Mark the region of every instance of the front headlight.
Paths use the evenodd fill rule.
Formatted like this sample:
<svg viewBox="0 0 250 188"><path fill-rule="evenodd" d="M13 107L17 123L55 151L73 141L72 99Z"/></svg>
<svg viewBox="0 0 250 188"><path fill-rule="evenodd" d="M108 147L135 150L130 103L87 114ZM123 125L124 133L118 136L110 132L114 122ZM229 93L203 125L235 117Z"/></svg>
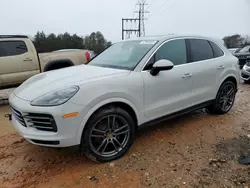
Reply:
<svg viewBox="0 0 250 188"><path fill-rule="evenodd" d="M247 69L247 66L245 64L242 69L245 70Z"/></svg>
<svg viewBox="0 0 250 188"><path fill-rule="evenodd" d="M243 70L249 72L250 72L250 68L248 64L246 64L243 66Z"/></svg>
<svg viewBox="0 0 250 188"><path fill-rule="evenodd" d="M54 91L46 94L38 98L31 102L31 105L36 106L57 106L63 104L69 100L71 98L78 92L79 88L78 86L73 86L59 90Z"/></svg>

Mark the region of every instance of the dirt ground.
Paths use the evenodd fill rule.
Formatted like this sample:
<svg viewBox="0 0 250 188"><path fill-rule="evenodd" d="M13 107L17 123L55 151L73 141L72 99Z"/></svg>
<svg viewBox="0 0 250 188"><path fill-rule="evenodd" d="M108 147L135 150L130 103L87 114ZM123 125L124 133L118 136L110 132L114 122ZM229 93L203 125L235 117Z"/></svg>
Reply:
<svg viewBox="0 0 250 188"><path fill-rule="evenodd" d="M2 116L9 111L8 106L0 107L0 186L5 188L9 187L68 188L79 187L83 188L94 187L118 188L121 187L129 188L152 187L168 187L173 188L192 187L199 188L213 187L218 188L223 187L250 187L250 167L238 164L238 157L246 155L250 155L250 86L241 84L235 106L229 114L222 116L214 116L202 112L198 112L163 123L139 132L134 144L128 153L121 159L111 163L99 164L92 162L82 155L77 152L77 148L54 149L35 146L30 144L20 137L13 129L8 121Z"/></svg>

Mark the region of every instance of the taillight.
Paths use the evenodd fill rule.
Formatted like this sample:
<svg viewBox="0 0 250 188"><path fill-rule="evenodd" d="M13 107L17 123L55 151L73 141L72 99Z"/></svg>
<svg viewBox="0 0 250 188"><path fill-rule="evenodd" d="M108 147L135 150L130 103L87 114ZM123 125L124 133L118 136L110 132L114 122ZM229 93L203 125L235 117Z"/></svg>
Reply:
<svg viewBox="0 0 250 188"><path fill-rule="evenodd" d="M88 52L85 53L85 54L87 62L89 62L91 58L91 54Z"/></svg>

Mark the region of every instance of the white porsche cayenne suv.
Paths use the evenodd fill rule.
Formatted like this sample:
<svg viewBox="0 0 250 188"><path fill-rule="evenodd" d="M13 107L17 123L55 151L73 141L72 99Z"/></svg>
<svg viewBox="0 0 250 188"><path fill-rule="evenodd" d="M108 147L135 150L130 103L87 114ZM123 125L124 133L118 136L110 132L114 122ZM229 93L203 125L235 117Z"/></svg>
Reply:
<svg viewBox="0 0 250 188"><path fill-rule="evenodd" d="M16 130L28 141L33 144L50 147L66 147L79 145L86 156L95 161L105 162L117 159L124 155L129 149L132 144L137 129L144 126L149 125L202 108L207 108L211 113L222 114L229 112L234 103L240 78L238 60L226 49L221 41L204 37L190 36L180 36L171 35L167 36L148 37L122 41L114 44L92 60L87 64L39 74L29 79L11 93L9 100L12 111L12 123Z"/></svg>

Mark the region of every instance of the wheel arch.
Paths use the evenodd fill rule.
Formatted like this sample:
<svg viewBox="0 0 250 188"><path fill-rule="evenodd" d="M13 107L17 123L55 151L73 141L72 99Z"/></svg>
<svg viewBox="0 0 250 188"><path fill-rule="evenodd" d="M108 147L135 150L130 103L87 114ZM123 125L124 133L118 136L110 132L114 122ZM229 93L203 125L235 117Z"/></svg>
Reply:
<svg viewBox="0 0 250 188"><path fill-rule="evenodd" d="M219 86L217 92L214 102L211 106L208 106L208 108L209 112L213 114L222 115L228 113L231 108L232 108L234 101L233 99L232 104L230 104L229 108L225 109L222 108L225 108L221 106L220 101L218 104L218 101L222 100L220 99L221 95L220 91L224 90L223 89L222 85L228 81L230 81L234 83L236 87L236 93L238 88L239 82L237 82L237 78L233 75L229 75L223 80L222 81Z"/></svg>
<svg viewBox="0 0 250 188"><path fill-rule="evenodd" d="M101 102L89 109L82 122L80 126L79 130L77 134L77 138L76 143L79 144L81 143L81 138L86 124L93 114L97 112L99 110L108 106L118 106L122 108L128 112L134 120L137 126L136 125L136 129L137 129L140 122L139 112L137 111L135 106L129 101L125 99L117 98L115 99L108 99Z"/></svg>
<svg viewBox="0 0 250 188"><path fill-rule="evenodd" d="M74 66L74 63L69 59L57 59L59 60L54 60L47 63L44 68L43 72L49 71L51 67L55 66L56 65L64 64L68 65L64 67Z"/></svg>
<svg viewBox="0 0 250 188"><path fill-rule="evenodd" d="M236 77L234 75L230 75L228 76L225 78L223 78L225 79L221 81L223 82L221 82L217 91L219 90L219 89L222 85L224 83L227 81L231 81L235 84L237 89L238 89L238 84L239 84Z"/></svg>

